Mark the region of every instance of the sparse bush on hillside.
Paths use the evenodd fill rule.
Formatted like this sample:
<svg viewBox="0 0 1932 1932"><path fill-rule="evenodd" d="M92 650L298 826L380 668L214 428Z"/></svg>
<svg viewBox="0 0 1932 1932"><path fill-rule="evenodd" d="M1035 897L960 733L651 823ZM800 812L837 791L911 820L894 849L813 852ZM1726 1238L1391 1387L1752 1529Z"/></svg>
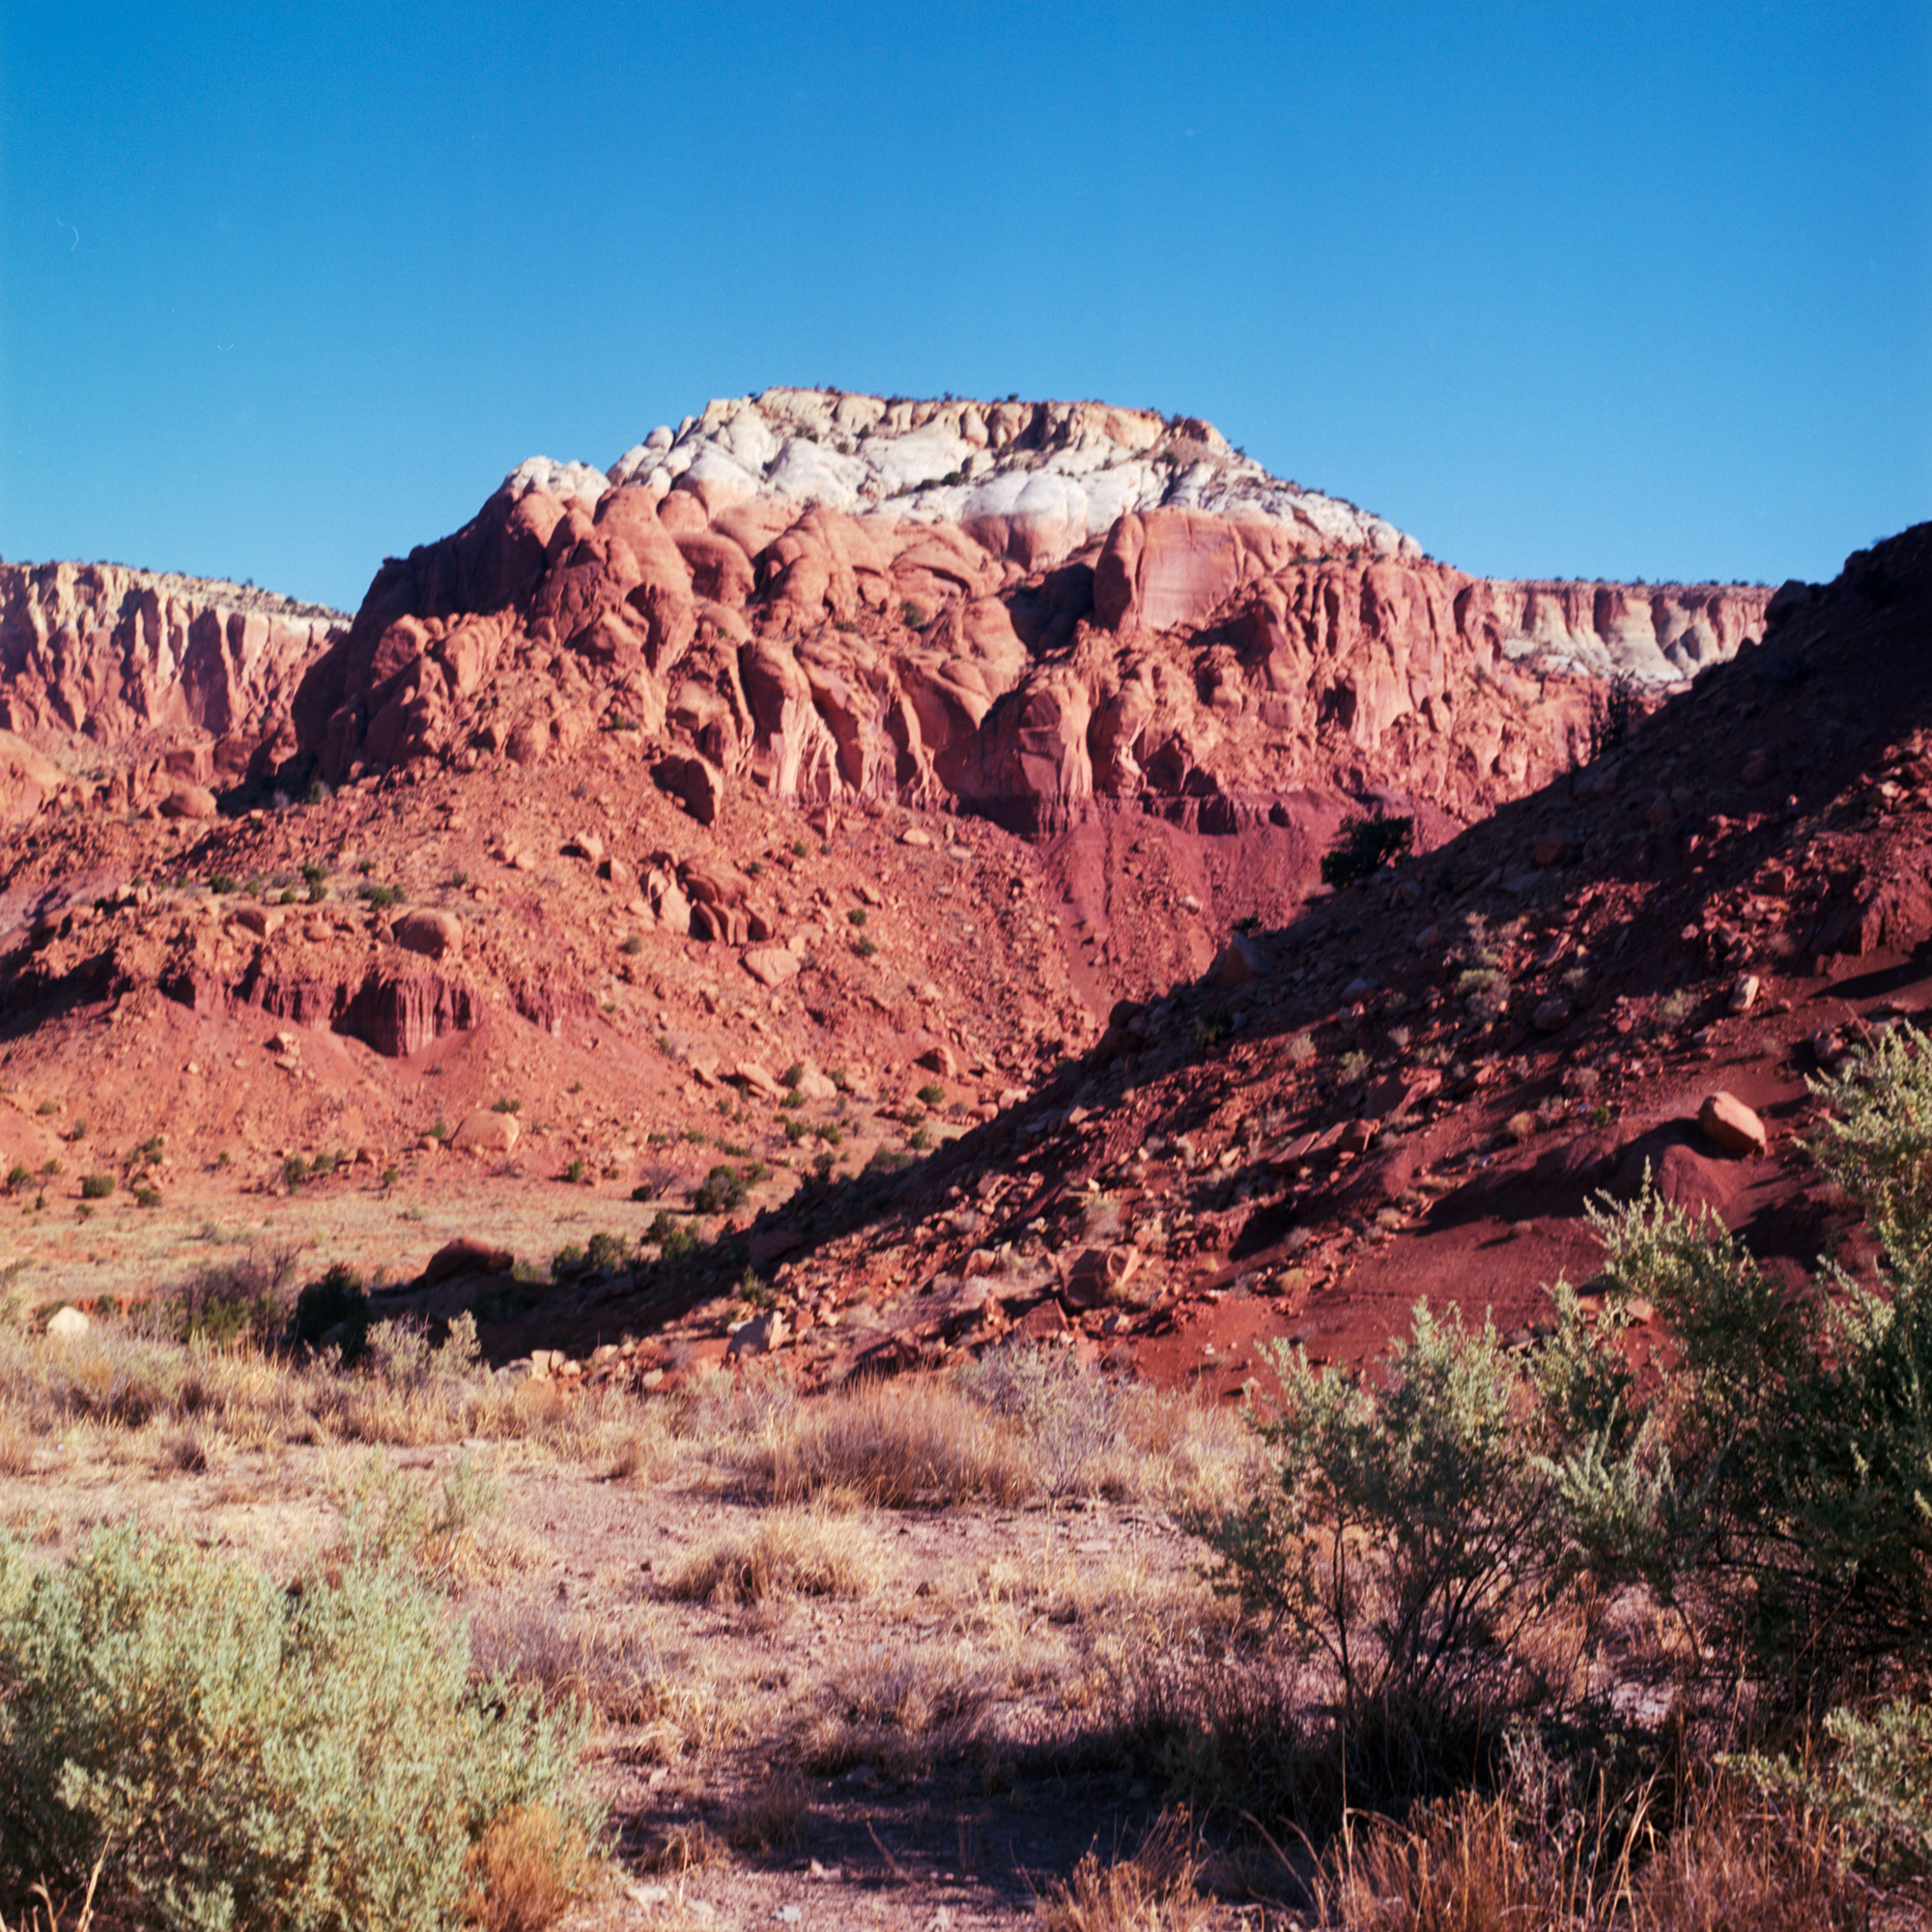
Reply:
<svg viewBox="0 0 1932 1932"><path fill-rule="evenodd" d="M1412 849L1414 837L1413 816L1347 816L1341 825L1336 842L1321 860L1320 872L1323 884L1339 889L1372 876L1378 870L1399 862Z"/></svg>
<svg viewBox="0 0 1932 1932"><path fill-rule="evenodd" d="M0 1883L16 1911L37 1881L77 1899L98 1872L93 1912L112 1923L326 1932L376 1926L428 1932L460 1926L478 1905L479 1845L520 1810L549 1812L580 1851L596 1818L570 1795L580 1729L499 1682L470 1686L467 1634L450 1630L440 1602L395 1569L353 1564L336 1581L311 1576L298 1592L182 1543L124 1531L97 1534L65 1565L37 1564L22 1542L0 1539L0 1671L9 1686L0 1724Z"/></svg>

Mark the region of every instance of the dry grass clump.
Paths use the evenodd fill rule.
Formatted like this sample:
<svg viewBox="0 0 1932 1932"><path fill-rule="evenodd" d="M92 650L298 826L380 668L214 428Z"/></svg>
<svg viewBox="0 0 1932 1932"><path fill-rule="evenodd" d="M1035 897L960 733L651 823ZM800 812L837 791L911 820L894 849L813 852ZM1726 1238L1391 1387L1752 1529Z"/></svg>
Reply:
<svg viewBox="0 0 1932 1932"><path fill-rule="evenodd" d="M1315 1885L1321 1924L1354 1932L1498 1932L1530 1925L1577 1932L1848 1932L1870 1923L1867 1889L1848 1870L1838 1834L1815 1814L1773 1810L1742 1787L1725 1785L1699 1791L1674 1825L1650 1817L1641 1800L1630 1815L1568 1816L1553 1826L1509 1792L1489 1799L1470 1793L1428 1807L1412 1824L1346 1831Z"/></svg>
<svg viewBox="0 0 1932 1932"><path fill-rule="evenodd" d="M884 1552L873 1531L854 1520L832 1515L824 1509L781 1508L764 1513L753 1528L725 1530L687 1555L662 1581L664 1594L677 1601L708 1601L717 1605L758 1604L788 1596L861 1597L875 1589L884 1570Z"/></svg>
<svg viewBox="0 0 1932 1932"><path fill-rule="evenodd" d="M900 1384L870 1382L813 1403L776 1409L742 1457L748 1473L776 1502L801 1504L820 1498L850 1498L873 1507L903 1508L922 1501L1015 1503L1032 1495L1036 1484L1019 1436L960 1391L945 1382L925 1382L913 1389Z"/></svg>
<svg viewBox="0 0 1932 1932"><path fill-rule="evenodd" d="M993 1684L984 1666L966 1645L895 1642L872 1646L829 1683L824 1707L800 1740L804 1768L817 1776L832 1776L865 1762L874 1763L897 1778L924 1776L936 1762L960 1755L979 1741Z"/></svg>
<svg viewBox="0 0 1932 1932"><path fill-rule="evenodd" d="M692 1649L641 1620L652 1615L647 1605L618 1626L558 1615L548 1604L503 1603L479 1615L472 1628L472 1655L482 1675L505 1673L518 1683L541 1691L548 1709L573 1700L606 1721L641 1733L627 1740L626 1750L639 1760L668 1762L730 1746L743 1738L749 1718L743 1688L709 1665L701 1645Z"/></svg>
<svg viewBox="0 0 1932 1932"><path fill-rule="evenodd" d="M546 1805L514 1806L492 1822L469 1855L468 1867L473 1888L463 1903L466 1921L485 1932L544 1932L586 1888L592 1868L591 1854L581 1830Z"/></svg>
<svg viewBox="0 0 1932 1932"><path fill-rule="evenodd" d="M1202 1895L1198 1886L1203 1866L1196 1854L1187 1813L1166 1811L1132 1857L1103 1863L1092 1850L1083 1857L1067 1881L1053 1880L1037 1909L1045 1932L1192 1932L1208 1923L1215 1910L1213 1899Z"/></svg>
<svg viewBox="0 0 1932 1932"><path fill-rule="evenodd" d="M595 1389L569 1397L547 1383L498 1381L461 1346L431 1350L426 1345L371 1350L370 1365L347 1372L326 1359L297 1360L248 1340L219 1343L197 1335L184 1344L99 1322L87 1335L64 1341L0 1327L0 1449L15 1443L11 1473L25 1473L32 1439L66 1433L77 1425L111 1432L191 1425L243 1450L296 1443L358 1442L374 1446L425 1447L467 1440L517 1441L562 1461L608 1463L613 1475L650 1478L668 1468L678 1453L669 1405L643 1405L616 1390Z"/></svg>
<svg viewBox="0 0 1932 1932"><path fill-rule="evenodd" d="M1000 1505L1098 1496L1208 1508L1226 1505L1251 1482L1259 1462L1254 1440L1236 1416L1204 1406L1190 1397L1119 1383L1079 1365L1065 1350L1000 1349L953 1378L873 1381L805 1403L768 1403L753 1427L735 1439L721 1431L717 1448L775 1502L807 1503L816 1499L883 1508L980 1503Z"/></svg>
<svg viewBox="0 0 1932 1932"><path fill-rule="evenodd" d="M732 1805L726 1816L724 1836L736 1850L766 1853L792 1848L799 1844L810 1808L808 1786L796 1767L781 1766Z"/></svg>

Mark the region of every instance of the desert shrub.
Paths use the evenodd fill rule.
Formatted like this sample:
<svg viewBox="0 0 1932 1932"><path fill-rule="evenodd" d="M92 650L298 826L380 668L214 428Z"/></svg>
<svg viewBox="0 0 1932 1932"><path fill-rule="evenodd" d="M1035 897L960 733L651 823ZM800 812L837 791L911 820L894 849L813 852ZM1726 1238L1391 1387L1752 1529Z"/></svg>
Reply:
<svg viewBox="0 0 1932 1932"><path fill-rule="evenodd" d="M1841 1827L1852 1842L1882 1869L1918 1873L1932 1870L1932 1706L1904 1698L1889 1700L1865 1716L1844 1708L1828 1715L1825 1732L1835 1752L1828 1764L1813 1760L1799 1763L1753 1754L1743 1757L1738 1766L1765 1791L1784 1794Z"/></svg>
<svg viewBox="0 0 1932 1932"><path fill-rule="evenodd" d="M1051 1503L1081 1489L1088 1473L1119 1436L1122 1417L1120 1392L1106 1379L1080 1365L1068 1350L1009 1343L989 1350L958 1377L960 1387L992 1413L1012 1425L1024 1437L1038 1487Z"/></svg>
<svg viewBox="0 0 1932 1932"><path fill-rule="evenodd" d="M749 1189L746 1179L740 1171L721 1162L712 1167L705 1180L690 1192L688 1198L693 1211L701 1214L716 1214L727 1212L742 1206L748 1197Z"/></svg>
<svg viewBox="0 0 1932 1932"><path fill-rule="evenodd" d="M864 1171L867 1176L890 1176L911 1165L914 1157L910 1152L880 1146L867 1159ZM828 1173L832 1159L829 1154L821 1157L826 1161Z"/></svg>
<svg viewBox="0 0 1932 1932"><path fill-rule="evenodd" d="M1642 711L1634 680L1627 673L1620 673L1592 689L1590 703L1588 757L1590 761L1623 745Z"/></svg>
<svg viewBox="0 0 1932 1932"><path fill-rule="evenodd" d="M1552 1482L1536 1461L1522 1411L1529 1382L1491 1325L1468 1332L1453 1308L1445 1321L1417 1304L1409 1338L1392 1351L1386 1387L1378 1397L1339 1369L1314 1369L1304 1354L1278 1341L1265 1354L1280 1393L1253 1421L1269 1454L1273 1484L1241 1508L1196 1521L1220 1557L1219 1582L1283 1633L1297 1652L1325 1659L1339 1685L1341 1720L1349 1731L1426 1740L1431 1753L1464 1757L1471 1770L1511 1707L1529 1694L1519 1670L1518 1641L1548 1606L1558 1576L1540 1528L1551 1505Z"/></svg>
<svg viewBox="0 0 1932 1932"><path fill-rule="evenodd" d="M186 1544L125 1531L95 1534L66 1565L38 1566L18 1540L0 1540L0 1666L10 1690L0 1715L0 1881L16 1900L39 1879L77 1894L99 1863L95 1911L113 1921L185 1927L444 1929L462 1924L482 1877L472 1851L517 1808L544 1807L582 1840L596 1821L569 1792L581 1730L500 1682L470 1686L467 1633L446 1623L440 1604L397 1569L358 1564L290 1592L243 1564L222 1561Z"/></svg>
<svg viewBox="0 0 1932 1932"><path fill-rule="evenodd" d="M1350 816L1343 820L1334 845L1322 857L1319 870L1323 883L1339 889L1369 877L1383 867L1400 862L1412 848L1414 837L1413 816Z"/></svg>
<svg viewBox="0 0 1932 1932"><path fill-rule="evenodd" d="M99 1200L111 1196L115 1190L115 1179L111 1174L97 1173L84 1176L81 1182L81 1195L84 1200Z"/></svg>
<svg viewBox="0 0 1932 1932"><path fill-rule="evenodd" d="M1893 1660L1920 1669L1932 1661L1932 1525L1924 1502L1932 1461L1932 1416L1925 1408L1921 1366L1932 1359L1932 1274L1916 1227L1897 1232L1906 1255L1892 1247L1889 1297L1830 1267L1814 1293L1795 1296L1712 1217L1688 1215L1647 1186L1635 1203L1593 1214L1606 1251L1605 1278L1613 1296L1648 1298L1671 1328L1680 1353L1667 1401L1652 1408L1650 1437L1620 1460L1572 1461L1565 1479L1590 1559L1607 1574L1638 1575L1668 1603L1696 1599L1715 1634L1797 1689L1822 1687ZM1852 1183L1855 1162L1838 1169Z"/></svg>
<svg viewBox="0 0 1932 1932"><path fill-rule="evenodd" d="M369 1301L356 1271L344 1263L333 1264L321 1278L304 1286L297 1297L288 1336L294 1346L314 1349L335 1347L344 1360L354 1360L362 1350L369 1327Z"/></svg>
<svg viewBox="0 0 1932 1932"><path fill-rule="evenodd" d="M220 1347L247 1341L261 1346L280 1339L289 1326L296 1299L291 1288L296 1257L292 1247L275 1247L202 1268L171 1290L153 1298L140 1313L139 1326L181 1342L200 1340Z"/></svg>
<svg viewBox="0 0 1932 1932"><path fill-rule="evenodd" d="M942 1105L947 1097L945 1088L936 1082L927 1082L917 1091L917 1097L925 1107L936 1107Z"/></svg>
<svg viewBox="0 0 1932 1932"><path fill-rule="evenodd" d="M613 1271L625 1265L626 1252L622 1237L606 1230L592 1233L586 1247L586 1259L590 1267L603 1271Z"/></svg>

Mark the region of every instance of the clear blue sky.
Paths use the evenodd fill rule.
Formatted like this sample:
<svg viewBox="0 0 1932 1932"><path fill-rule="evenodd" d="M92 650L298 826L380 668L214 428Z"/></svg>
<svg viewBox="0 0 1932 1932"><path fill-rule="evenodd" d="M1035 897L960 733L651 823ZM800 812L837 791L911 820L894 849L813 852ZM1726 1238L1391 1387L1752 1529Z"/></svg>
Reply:
<svg viewBox="0 0 1932 1932"><path fill-rule="evenodd" d="M0 3L0 556L101 558L239 578L354 608L381 558L461 525L515 463L533 452L608 464L656 423L778 382L892 392L1085 396L1204 415L1273 469L1387 515L1437 555L1482 574L1769 579L1832 575L1848 550L1932 514L1932 5L1144 6L326 5Z"/></svg>

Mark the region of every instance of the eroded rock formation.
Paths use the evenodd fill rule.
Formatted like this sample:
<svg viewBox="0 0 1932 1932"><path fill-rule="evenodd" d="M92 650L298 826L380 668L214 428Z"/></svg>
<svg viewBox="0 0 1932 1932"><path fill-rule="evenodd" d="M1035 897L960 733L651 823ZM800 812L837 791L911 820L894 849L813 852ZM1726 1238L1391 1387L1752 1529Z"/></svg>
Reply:
<svg viewBox="0 0 1932 1932"><path fill-rule="evenodd" d="M168 792L177 781L234 781L254 763L285 759L298 750L289 724L291 699L304 671L350 622L344 614L237 584L98 564L63 562L40 565L0 564L0 726L50 748L66 743L119 753L120 801L140 803Z"/></svg>
<svg viewBox="0 0 1932 1932"><path fill-rule="evenodd" d="M468 764L497 753L524 765L571 752L599 730L635 728L665 741L667 780L702 812L735 781L800 802L879 798L978 810L1031 833L1074 823L1098 801L1135 802L1216 831L1276 810L1284 795L1309 786L1421 798L1464 818L1535 785L1586 751L1605 676L1660 688L1731 655L1760 626L1769 591L1741 586L1642 586L1479 581L1423 556L1413 539L1345 503L1272 478L1203 422L1081 404L907 403L817 391L773 390L657 431L605 472L539 458L521 466L462 531L384 565L353 625L314 665L294 704L295 736L327 780L425 757Z"/></svg>

